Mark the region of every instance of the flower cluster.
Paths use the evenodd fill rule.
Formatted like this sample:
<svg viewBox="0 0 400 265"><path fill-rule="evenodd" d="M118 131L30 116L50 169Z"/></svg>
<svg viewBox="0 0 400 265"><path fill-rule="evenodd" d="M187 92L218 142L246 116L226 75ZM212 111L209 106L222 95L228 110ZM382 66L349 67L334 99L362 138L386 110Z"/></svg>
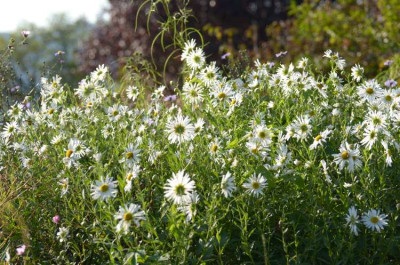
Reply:
<svg viewBox="0 0 400 265"><path fill-rule="evenodd" d="M119 85L113 82L106 66L100 66L73 90L58 76L42 79L40 100L37 106L27 110L22 104L14 104L6 114L0 137L0 176L10 176L10 183L28 183L36 197L27 192L20 193L18 200L27 198L28 204L41 209L26 215L30 222L36 223L63 210L63 218L55 217L49 222L58 225L58 233L45 225L33 234L54 235L52 245L63 243L65 255L87 244L95 244L96 257L113 255L114 262L123 264L131 257L156 263L162 260L179 263L181 257L194 263L217 262L225 259L220 255L226 252L227 263L248 259L255 263L252 251L263 244L266 251L290 255L285 240L296 240L300 236L304 242L315 242L316 238L338 233L337 238L343 238L342 244L347 244L348 230L342 231L343 215L353 234L368 236L369 230L361 232L358 226L361 221L368 229L379 231L383 242L393 240L384 233L395 233L393 205L399 190L398 167L400 115L400 89L396 83L365 79L362 66L356 65L347 74L344 59L334 52L328 51L324 54L332 67L328 74L316 74L306 58L287 65L276 62L256 62L239 75L226 74L213 62L207 63L203 50L191 39L184 46L181 58L184 64L182 87L174 87L176 95L169 95L171 90L163 86L150 89L139 83ZM356 209L352 206L346 215L347 205L357 205L362 210L374 205L388 214L372 209L365 212L360 219ZM307 253L307 243L290 242L300 248L295 253ZM26 253L24 244L17 249L17 256ZM61 205L54 209L53 200Z"/></svg>

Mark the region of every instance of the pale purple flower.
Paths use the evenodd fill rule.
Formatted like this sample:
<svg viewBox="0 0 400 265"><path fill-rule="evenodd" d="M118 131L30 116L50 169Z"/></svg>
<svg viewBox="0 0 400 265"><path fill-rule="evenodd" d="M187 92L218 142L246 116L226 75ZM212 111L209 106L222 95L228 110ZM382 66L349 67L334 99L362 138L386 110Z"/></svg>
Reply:
<svg viewBox="0 0 400 265"><path fill-rule="evenodd" d="M57 51L54 55L57 57L61 56L66 53L63 51Z"/></svg>
<svg viewBox="0 0 400 265"><path fill-rule="evenodd" d="M275 63L273 62L267 62L269 68L271 68L275 66Z"/></svg>
<svg viewBox="0 0 400 265"><path fill-rule="evenodd" d="M20 86L17 85L17 86L11 88L10 90L12 93L18 91L20 87Z"/></svg>
<svg viewBox="0 0 400 265"><path fill-rule="evenodd" d="M22 245L17 248L16 249L17 255L19 256L24 254L26 249L26 245L24 244Z"/></svg>
<svg viewBox="0 0 400 265"><path fill-rule="evenodd" d="M170 95L164 98L164 100L165 102L170 101L174 101L178 98L177 97L176 95Z"/></svg>
<svg viewBox="0 0 400 265"><path fill-rule="evenodd" d="M385 82L385 86L390 87L395 87L397 84L397 82L391 79L390 79Z"/></svg>
<svg viewBox="0 0 400 265"><path fill-rule="evenodd" d="M55 215L52 219L53 223L58 224L60 222L61 218L59 215Z"/></svg>
<svg viewBox="0 0 400 265"><path fill-rule="evenodd" d="M224 60L232 54L228 52L224 54L221 56L221 59Z"/></svg>
<svg viewBox="0 0 400 265"><path fill-rule="evenodd" d="M278 58L281 57L287 54L287 51L284 51L280 52L274 55Z"/></svg>
<svg viewBox="0 0 400 265"><path fill-rule="evenodd" d="M27 102L23 107L25 110L28 109L30 109L31 105L31 102Z"/></svg>
<svg viewBox="0 0 400 265"><path fill-rule="evenodd" d="M393 60L388 60L384 62L384 65L387 66L391 65L393 62Z"/></svg>

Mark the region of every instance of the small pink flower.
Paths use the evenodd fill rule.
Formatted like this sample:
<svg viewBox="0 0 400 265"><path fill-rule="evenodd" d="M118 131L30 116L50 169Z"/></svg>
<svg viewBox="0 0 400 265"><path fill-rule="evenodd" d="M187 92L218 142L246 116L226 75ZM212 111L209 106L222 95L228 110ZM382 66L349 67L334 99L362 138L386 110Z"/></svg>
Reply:
<svg viewBox="0 0 400 265"><path fill-rule="evenodd" d="M55 215L52 219L53 223L57 224L60 222L60 218L61 219L59 215Z"/></svg>
<svg viewBox="0 0 400 265"><path fill-rule="evenodd" d="M23 38L27 38L30 34L30 31L26 30L24 30L20 33L25 37Z"/></svg>
<svg viewBox="0 0 400 265"><path fill-rule="evenodd" d="M26 245L22 244L24 245L19 246L16 250L18 256L19 254L19 256L24 254L26 249Z"/></svg>

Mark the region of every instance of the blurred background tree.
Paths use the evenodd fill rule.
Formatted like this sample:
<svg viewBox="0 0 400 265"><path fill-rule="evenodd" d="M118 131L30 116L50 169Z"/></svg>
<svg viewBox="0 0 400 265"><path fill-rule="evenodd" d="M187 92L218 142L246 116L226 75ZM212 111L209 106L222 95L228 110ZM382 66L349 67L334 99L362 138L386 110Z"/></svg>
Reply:
<svg viewBox="0 0 400 265"><path fill-rule="evenodd" d="M78 70L78 65L79 61L77 52L82 42L90 31L91 25L85 19L81 19L71 22L65 14L59 14L50 19L49 27L43 28L38 27L33 24L29 24L24 26L12 35L20 35L21 29L32 31L32 35L28 37L26 45L20 46L15 48L13 56L11 57L15 72L20 82L21 87L28 87L36 84L40 81L40 77L49 72L53 72L63 77L64 81L75 85L85 74Z"/></svg>
<svg viewBox="0 0 400 265"><path fill-rule="evenodd" d="M347 0L325 1L309 0L305 1L285 0L196 0L189 3L188 7L196 19L189 20L189 25L200 29L208 44L205 48L210 60L220 61L223 54L230 53L232 57L238 55L239 50L246 50L250 57L271 60L277 52L288 50L287 61L306 56L310 57L317 64L322 64L321 56L326 49L337 51L347 60L349 65L359 63L366 68L366 74L371 77L375 75L384 62L399 51L400 13L400 2L396 0ZM126 63L128 57L138 52L148 59L153 38L158 31L165 16L162 12L147 19L147 15L151 9L156 9L157 5L146 4L136 19L137 12L143 1L119 0L110 0L109 20L96 26L81 52L81 71L88 72L95 69L98 64L108 64L115 73ZM158 42L154 50L155 65L160 71L168 55ZM172 14L182 11L178 1L169 1L169 8ZM169 64L168 73L175 73L179 64L179 57L175 56L175 63ZM139 21L135 32L135 19ZM151 34L147 35L147 22Z"/></svg>
<svg viewBox="0 0 400 265"><path fill-rule="evenodd" d="M21 100L27 93L38 85L41 77L58 74L63 78L63 82L67 82L71 84L77 84L86 74L80 71L78 65L80 60L78 59L80 46L87 37L92 27L84 18L71 22L65 14L54 15L50 20L49 27L39 27L33 24L28 24L22 25L19 29L12 33L0 35L0 88L2 99L1 103L2 107L13 103L17 99ZM21 33L22 29L32 32L25 40ZM9 102L3 102L6 97Z"/></svg>
<svg viewBox="0 0 400 265"><path fill-rule="evenodd" d="M275 52L283 49L289 51L287 58L289 60L297 59L303 56L307 56L314 60L314 63L321 64L320 59L325 50L330 49L337 51L344 57L350 66L358 63L365 67L367 76L372 77L376 75L380 68L384 68L384 62L399 53L400 35L400 1L396 0L349 0L323 1L309 0L299 5L292 4L289 11L290 19L282 21L274 21L266 30L268 37L267 45Z"/></svg>
<svg viewBox="0 0 400 265"><path fill-rule="evenodd" d="M200 29L208 43L205 53L210 55L210 60L220 60L220 56L224 53L237 51L241 49L247 49L253 55L258 57L262 54L259 50L259 44L266 41L265 27L276 20L286 19L290 0L198 0L189 2L187 6L194 18L189 20L188 26ZM146 1L116 0L109 0L111 8L107 11L110 16L109 21L98 25L94 30L81 53L81 69L85 72L90 72L100 64L110 65L114 73L126 63L124 57L128 57L140 51L144 58L150 59L151 48L153 39L161 26L160 21L165 21L167 16L160 7L161 4L151 5L158 1L149 1L138 14L139 7ZM153 50L156 68L161 70L169 53L164 51L158 41ZM184 1L169 1L169 10L171 14L183 12ZM175 73L179 64L179 58L177 55L175 62L169 65L168 73ZM157 13L148 20L147 14L153 9L157 9ZM137 27L135 31L135 23L137 19ZM148 35L148 28L151 34Z"/></svg>

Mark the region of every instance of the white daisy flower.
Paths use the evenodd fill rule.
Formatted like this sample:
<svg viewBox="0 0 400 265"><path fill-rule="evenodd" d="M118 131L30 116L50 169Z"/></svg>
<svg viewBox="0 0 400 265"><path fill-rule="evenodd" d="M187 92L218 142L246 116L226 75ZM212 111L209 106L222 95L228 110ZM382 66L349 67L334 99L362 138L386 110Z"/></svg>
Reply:
<svg viewBox="0 0 400 265"><path fill-rule="evenodd" d="M323 98L327 98L328 97L327 92L328 87L325 83L321 82L316 82L315 79L312 83L312 87L318 91L321 95Z"/></svg>
<svg viewBox="0 0 400 265"><path fill-rule="evenodd" d="M268 155L266 151L269 151L268 146L262 144L258 139L254 138L251 138L247 141L246 146L252 155L256 157L260 157L264 158Z"/></svg>
<svg viewBox="0 0 400 265"><path fill-rule="evenodd" d="M61 189L61 197L62 197L67 194L69 186L69 180L68 178L64 178L62 179L57 183L60 185Z"/></svg>
<svg viewBox="0 0 400 265"><path fill-rule="evenodd" d="M92 107L93 103L98 101L100 96L100 90L98 86L89 81L85 79L81 81L80 82L78 87L75 91L75 94L84 101L87 105L87 107Z"/></svg>
<svg viewBox="0 0 400 265"><path fill-rule="evenodd" d="M94 184L91 185L91 192L92 198L96 200L98 199L103 200L107 200L111 197L115 197L117 193L117 182L115 181L111 178L107 176L106 178L102 177L101 178L100 180L96 180Z"/></svg>
<svg viewBox="0 0 400 265"><path fill-rule="evenodd" d="M189 39L185 44L182 52L181 59L182 61L187 60L189 55L196 47L196 41L193 39Z"/></svg>
<svg viewBox="0 0 400 265"><path fill-rule="evenodd" d="M205 57L204 53L202 49L197 47L189 53L186 59L186 61L189 67L195 70L203 66L205 62Z"/></svg>
<svg viewBox="0 0 400 265"><path fill-rule="evenodd" d="M203 127L205 123L203 119L201 118L199 118L194 125L195 130L193 131L197 134L199 134L203 129Z"/></svg>
<svg viewBox="0 0 400 265"><path fill-rule="evenodd" d="M231 100L234 95L234 93L231 86L229 85L225 85L221 83L217 85L216 84L213 88L210 93L211 97L212 95L212 100L213 106L217 106L219 103L230 104Z"/></svg>
<svg viewBox="0 0 400 265"><path fill-rule="evenodd" d="M185 204L181 205L178 206L178 210L182 212L186 215L186 221L188 222L192 220L193 216L195 216L196 212L196 208L195 206L198 202L199 201L199 197L195 190L193 191L190 196L190 203Z"/></svg>
<svg viewBox="0 0 400 265"><path fill-rule="evenodd" d="M298 140L304 140L310 135L312 131L312 127L310 123L311 121L311 119L307 116L300 116L293 122L293 126L294 132L295 132L293 137L297 139Z"/></svg>
<svg viewBox="0 0 400 265"><path fill-rule="evenodd" d="M57 238L58 238L60 242L66 242L69 232L69 229L64 227L60 227L58 232L57 233Z"/></svg>
<svg viewBox="0 0 400 265"><path fill-rule="evenodd" d="M19 103L20 104L15 103L7 112L7 113L13 120L17 120L22 116L23 112L23 104Z"/></svg>
<svg viewBox="0 0 400 265"><path fill-rule="evenodd" d="M118 213L115 214L115 218L116 220L120 220L117 225L116 228L116 232L120 232L122 231L126 234L128 233L132 222L138 227L140 226L140 222L146 219L144 211L142 211L140 205L139 205L131 203L123 206L124 207L120 206L119 209Z"/></svg>
<svg viewBox="0 0 400 265"><path fill-rule="evenodd" d="M129 170L126 174L126 178L125 176L126 181L126 185L124 189L125 192L130 192L132 188L132 183L133 179L137 178L140 172L140 167L138 165L134 165L131 170Z"/></svg>
<svg viewBox="0 0 400 265"><path fill-rule="evenodd" d="M121 163L126 163L124 164L128 167L132 167L138 163L140 162L140 154L141 150L139 148L138 150L138 145L134 146L131 142L125 150L123 158L122 158L118 161Z"/></svg>
<svg viewBox="0 0 400 265"><path fill-rule="evenodd" d="M304 57L298 62L297 67L299 69L305 69L308 63L308 58Z"/></svg>
<svg viewBox="0 0 400 265"><path fill-rule="evenodd" d="M388 225L386 218L388 216L384 214L380 214L380 211L378 210L372 209L362 215L362 221L366 227L374 231L375 229L378 233L379 232L384 229L384 226Z"/></svg>
<svg viewBox="0 0 400 265"><path fill-rule="evenodd" d="M79 159L84 156L87 152L88 151L87 149L80 140L76 139L70 139L69 144L68 142L68 147L65 153L65 157L68 158L75 159Z"/></svg>
<svg viewBox="0 0 400 265"><path fill-rule="evenodd" d="M328 169L327 165L325 160L321 160L321 163L320 161L321 166L322 166L326 181L330 184L332 183L331 177L329 176Z"/></svg>
<svg viewBox="0 0 400 265"><path fill-rule="evenodd" d="M108 72L109 72L108 68L104 65L99 65L96 70L91 73L91 80L94 82L104 81L106 77Z"/></svg>
<svg viewBox="0 0 400 265"><path fill-rule="evenodd" d="M258 174L258 177L254 172L253 176L248 179L246 183L243 184L243 187L248 190L245 192L249 192L248 193L256 197L257 197L263 194L263 190L267 185L266 179L260 174Z"/></svg>
<svg viewBox="0 0 400 265"><path fill-rule="evenodd" d="M109 123L107 124L103 127L102 132L104 139L113 138L115 134L115 130L112 124Z"/></svg>
<svg viewBox="0 0 400 265"><path fill-rule="evenodd" d="M285 144L281 144L277 152L277 156L276 154L274 169L281 169L285 166L291 161L292 157L292 153L290 152Z"/></svg>
<svg viewBox="0 0 400 265"><path fill-rule="evenodd" d="M354 65L351 69L351 75L353 79L354 80L358 82L362 79L364 72L364 68L363 68L359 65L358 64Z"/></svg>
<svg viewBox="0 0 400 265"><path fill-rule="evenodd" d="M374 80L370 80L363 83L362 85L357 87L358 92L357 92L360 97L363 101L373 102L374 101L378 98L380 98L382 94L382 90L378 83Z"/></svg>
<svg viewBox="0 0 400 265"><path fill-rule="evenodd" d="M394 102L395 104L396 95L394 91L392 90L383 90L382 96L381 98L381 102L386 106L391 106Z"/></svg>
<svg viewBox="0 0 400 265"><path fill-rule="evenodd" d="M272 137L274 136L272 131L264 125L258 125L254 128L253 133L253 137L259 141L265 146L267 146L271 144L272 142Z"/></svg>
<svg viewBox="0 0 400 265"><path fill-rule="evenodd" d="M209 151L212 156L213 154L213 156L218 154L221 150L222 145L220 140L217 138L215 138L209 145Z"/></svg>
<svg viewBox="0 0 400 265"><path fill-rule="evenodd" d="M385 129L387 125L386 119L387 119L386 115L384 114L380 111L372 111L368 116L366 122L367 120L368 125L378 130L383 129Z"/></svg>
<svg viewBox="0 0 400 265"><path fill-rule="evenodd" d="M381 143L385 150L386 159L385 162L387 166L391 167L392 165L392 153L387 142L382 140Z"/></svg>
<svg viewBox="0 0 400 265"><path fill-rule="evenodd" d="M199 85L196 83L185 83L183 87L183 95L186 101L191 104L193 105L197 105L201 103L204 100L203 95L203 88Z"/></svg>
<svg viewBox="0 0 400 265"><path fill-rule="evenodd" d="M56 145L60 143L64 140L64 138L63 134L60 134L56 135L52 138L51 143L52 145Z"/></svg>
<svg viewBox="0 0 400 265"><path fill-rule="evenodd" d="M195 188L195 182L182 170L177 173L173 173L173 177L169 179L164 187L164 194L167 199L178 205L186 204L190 203L191 198L191 194Z"/></svg>
<svg viewBox="0 0 400 265"><path fill-rule="evenodd" d="M313 144L310 145L310 150L314 150L315 149L319 146L323 146L323 145L326 141L327 140L329 135L332 131L328 129L326 129L314 138L314 140Z"/></svg>
<svg viewBox="0 0 400 265"><path fill-rule="evenodd" d="M6 139L7 140L12 136L16 134L18 129L18 125L17 122L13 121L14 122L10 122L5 125L2 132L1 133L2 138Z"/></svg>
<svg viewBox="0 0 400 265"><path fill-rule="evenodd" d="M113 106L108 108L107 110L107 114L111 122L116 122L122 117L126 114L127 110L128 110L126 106L117 105L113 105Z"/></svg>
<svg viewBox="0 0 400 265"><path fill-rule="evenodd" d="M127 97L134 102L137 98L139 94L139 91L137 87L133 86L129 86L126 91Z"/></svg>
<svg viewBox="0 0 400 265"><path fill-rule="evenodd" d="M211 62L209 65L204 68L201 72L200 77L206 87L209 87L214 84L219 77L219 72L218 74L219 68L217 67L215 62Z"/></svg>
<svg viewBox="0 0 400 265"><path fill-rule="evenodd" d="M347 171L354 172L355 169L361 167L362 163L360 159L359 160L360 154L360 152L357 145L353 146L347 143L348 142L343 142L340 147L339 149L340 153L338 154L334 154L334 162L338 165L340 170L342 170L346 167Z"/></svg>
<svg viewBox="0 0 400 265"><path fill-rule="evenodd" d="M366 127L364 132L363 134L364 138L361 140L361 144L366 146L365 147L369 150L370 150L378 138L378 130L372 126L367 126L369 127Z"/></svg>
<svg viewBox="0 0 400 265"><path fill-rule="evenodd" d="M230 172L228 172L222 177L221 186L221 190L224 196L227 198L232 196L232 192L236 189L234 182L234 178L232 177Z"/></svg>
<svg viewBox="0 0 400 265"><path fill-rule="evenodd" d="M346 221L349 226L352 233L357 236L359 231L357 225L359 222L358 218L359 218L357 211L354 206L353 206L348 209L348 213L346 217Z"/></svg>
<svg viewBox="0 0 400 265"><path fill-rule="evenodd" d="M167 122L166 127L166 131L168 134L168 140L172 143L176 143L180 144L186 142L187 142L193 139L195 135L194 133L195 129L191 122L189 118L179 113L174 119L171 119Z"/></svg>

